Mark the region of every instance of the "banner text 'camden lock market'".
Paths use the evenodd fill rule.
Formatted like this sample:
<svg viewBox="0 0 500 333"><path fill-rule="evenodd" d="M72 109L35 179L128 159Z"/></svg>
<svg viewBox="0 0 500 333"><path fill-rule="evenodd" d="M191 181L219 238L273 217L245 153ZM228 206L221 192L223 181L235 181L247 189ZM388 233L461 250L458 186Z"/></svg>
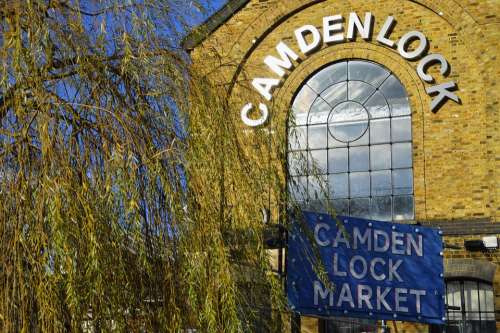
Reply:
<svg viewBox="0 0 500 333"><path fill-rule="evenodd" d="M292 309L302 314L316 316L342 316L357 317L381 320L401 320L440 324L444 322L445 313L442 233L436 229L419 226L392 223L338 216L334 218L330 215L306 211L302 211L302 216L293 218L288 239L287 272L287 296ZM336 220L343 221L341 229Z"/></svg>
<svg viewBox="0 0 500 333"><path fill-rule="evenodd" d="M363 40L371 40L374 20L372 13L366 12L363 23L356 13L351 12L349 16L346 35L344 35L343 15L338 15L323 17L323 29L322 33L313 25L304 25L294 31L296 42L302 54L306 56L320 48L322 41L325 45L355 40L357 31ZM424 82L432 83L436 80L426 71L431 65L438 64L442 76L446 77L450 71L450 66L448 62L441 54L433 53L426 54L430 44L425 35L418 31L411 31L405 34L397 42L390 39L390 34L396 23L394 17L388 16L376 38L377 42L391 48L396 48L401 57L410 61L420 60L417 67L417 74ZM273 89L281 84L281 80L286 76L286 70L291 70L293 66L292 60L296 61L301 57L285 43L281 41L275 46L280 58L267 55L263 62L280 78L253 78L252 85L266 101L271 101ZM427 95L436 95L431 102L430 106L431 112L436 112L440 106L449 98L459 104L459 97L451 92L458 87L454 81L450 81L434 85L426 88ZM260 116L257 120L249 117L253 107L252 103L245 104L241 110L241 119L247 126L254 127L262 125L267 122L269 114L267 104L259 103ZM418 42L417 46L412 50L408 47L414 42Z"/></svg>
<svg viewBox="0 0 500 333"><path fill-rule="evenodd" d="M358 228L354 226L351 242L344 237L342 230L338 230L333 239L322 239L320 231L330 229L329 225L319 222L314 228L314 239L317 245L322 247L329 246L335 248L342 246L356 250L363 247L366 251L383 253L388 252L398 255L414 255L423 257L423 239L421 234L415 235L410 233L394 232L388 233L382 230L366 228L363 233ZM335 306L341 307L344 302L348 303L351 308L361 308L365 307L370 310L384 308L388 311L409 312L406 303L411 295L417 313L421 313L421 298L427 294L425 290L416 289L383 287L379 286L373 289L370 285L358 284L356 290L351 290L349 283L342 283ZM398 272L403 263L403 259L386 259L376 256L368 260L359 254L351 257L345 270L340 266L338 253L333 253L333 275L339 277L350 277L356 280L364 280L368 275L375 281L392 281L405 282ZM316 280L314 284L314 304L318 305L319 299L328 299L329 305L334 307L334 292L323 287L320 281ZM385 297L392 297L393 301L388 303ZM390 303L395 304L395 309L392 309Z"/></svg>

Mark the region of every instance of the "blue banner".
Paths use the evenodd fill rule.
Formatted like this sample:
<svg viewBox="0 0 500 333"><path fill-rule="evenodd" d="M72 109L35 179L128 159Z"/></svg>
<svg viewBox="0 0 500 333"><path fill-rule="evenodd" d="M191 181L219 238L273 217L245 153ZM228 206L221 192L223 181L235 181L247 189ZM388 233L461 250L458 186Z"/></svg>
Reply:
<svg viewBox="0 0 500 333"><path fill-rule="evenodd" d="M389 320L412 321L426 323L443 324L445 313L443 269L443 252L441 232L435 229L414 225L398 224L338 216L340 228L330 215L302 211L303 217L295 219L292 223L288 239L287 274L287 291L289 303L293 310L302 314L325 317L334 316L360 317L377 320Z"/></svg>

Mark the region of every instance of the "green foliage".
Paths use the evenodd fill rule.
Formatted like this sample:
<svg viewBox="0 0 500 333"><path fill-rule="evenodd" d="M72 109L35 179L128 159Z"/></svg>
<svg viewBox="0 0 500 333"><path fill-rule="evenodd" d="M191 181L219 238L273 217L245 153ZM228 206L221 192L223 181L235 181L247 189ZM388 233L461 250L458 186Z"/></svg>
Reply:
<svg viewBox="0 0 500 333"><path fill-rule="evenodd" d="M175 3L158 1L85 1L2 1L0 7L0 293L0 328L1 332L135 331L182 332L188 328L197 328L199 332L253 332L256 325L269 325L269 329L279 329L283 307L282 285L269 271L268 255L262 246L261 193L283 189L280 165L261 165L247 156L237 138L235 126L229 119L224 97L190 70L184 56L171 45L166 31L175 32L179 27L171 22ZM264 132L255 135L255 147L267 147L270 138Z"/></svg>

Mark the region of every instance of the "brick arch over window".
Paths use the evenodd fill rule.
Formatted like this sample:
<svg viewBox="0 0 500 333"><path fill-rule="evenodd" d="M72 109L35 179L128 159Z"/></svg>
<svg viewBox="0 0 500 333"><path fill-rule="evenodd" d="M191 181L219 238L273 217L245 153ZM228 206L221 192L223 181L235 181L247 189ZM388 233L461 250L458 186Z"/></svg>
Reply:
<svg viewBox="0 0 500 333"><path fill-rule="evenodd" d="M493 283L497 266L497 265L491 262L484 260L455 258L457 259L446 259L444 263L445 269L445 278L449 279L466 278L481 280L486 282Z"/></svg>

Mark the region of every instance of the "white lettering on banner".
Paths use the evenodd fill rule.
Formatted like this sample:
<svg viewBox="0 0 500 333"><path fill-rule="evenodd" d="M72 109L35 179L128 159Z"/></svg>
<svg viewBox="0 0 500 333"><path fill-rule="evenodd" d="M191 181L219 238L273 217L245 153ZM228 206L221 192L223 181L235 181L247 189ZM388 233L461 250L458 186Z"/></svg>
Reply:
<svg viewBox="0 0 500 333"><path fill-rule="evenodd" d="M316 243L320 246L328 246L330 245L330 241L328 240L321 240L319 236L321 229L325 229L327 232L330 228L329 225L325 223L318 223L315 227L314 232L314 236Z"/></svg>
<svg viewBox="0 0 500 333"><path fill-rule="evenodd" d="M338 257L338 253L334 253L333 258L333 275L336 276L340 276L342 277L347 276L347 272L345 272L339 271L338 265L339 265Z"/></svg>
<svg viewBox="0 0 500 333"><path fill-rule="evenodd" d="M372 290L370 286L360 284L357 289L358 289L358 307L360 310L363 306L362 303L364 302L365 303L367 308L371 310L373 307L371 303L372 294L373 294Z"/></svg>
<svg viewBox="0 0 500 333"><path fill-rule="evenodd" d="M359 255L354 255L350 261L349 267L350 275L357 279L362 279L366 276L367 272L367 263L365 258ZM361 264L361 272L356 272L355 268L356 266L356 262L360 262Z"/></svg>
<svg viewBox="0 0 500 333"><path fill-rule="evenodd" d="M295 39L298 47L304 56L321 48L322 44L327 44L349 41L354 41L357 32L363 40L371 39L375 19L369 11L365 13L363 23L357 13L351 11L347 25L347 33L344 37L344 21L342 15L327 16L322 18L322 33L312 24L301 26L294 31ZM424 34L418 31L409 31L397 42L390 39L391 31L397 22L393 17L388 15L375 40L382 45L392 48L397 45L398 52L405 60L415 61L422 57L417 67L417 74L425 82L431 83L435 79L427 73L427 68L435 63L439 63L441 76L446 77L450 67L445 58L439 54L427 54L430 45ZM266 101L271 101L274 88L280 85L282 80L286 75L286 71L293 70L293 61L299 61L299 55L288 45L281 41L275 47L280 58L268 55L264 58L264 62L271 71L280 78L254 78L251 85ZM427 95L439 94L431 102L430 107L432 112L436 112L439 106L450 99L457 103L461 103L459 97L450 91L456 89L456 83L451 81L426 88ZM241 118L246 125L252 127L262 126L266 123L269 113L262 112L262 117L257 121L249 121L248 114L248 102L241 111ZM408 47L413 43L417 44L415 48Z"/></svg>
<svg viewBox="0 0 500 333"><path fill-rule="evenodd" d="M423 257L423 239L421 234L417 234L417 239L416 241L413 234L407 233L407 247L406 254L408 255L412 255L412 248L416 255L421 257L422 255Z"/></svg>
<svg viewBox="0 0 500 333"><path fill-rule="evenodd" d="M421 310L422 297L426 297L426 291L424 290L401 288L384 287L378 286L374 287L364 284L360 284L353 286L344 282L339 289L335 303L335 296L336 292L324 287L320 281L316 280L313 283L313 297L315 306L322 306L325 302L331 307L345 307L345 305L352 309L366 309L371 310L375 308L378 311L394 311L390 304L394 304L394 310L398 312L409 312L409 307L415 308L417 313L420 314Z"/></svg>
<svg viewBox="0 0 500 333"><path fill-rule="evenodd" d="M389 236L386 231L379 230L375 230L374 233L374 251L377 252L386 252L389 248L390 244L389 240ZM383 239L383 245L380 245L379 239Z"/></svg>
<svg viewBox="0 0 500 333"><path fill-rule="evenodd" d="M384 274L380 274L380 275L376 273L376 264L379 263L383 266L385 266L385 260L381 258L377 258L377 257L373 259L372 259L370 263L370 271L371 275L375 280L380 281L384 280L386 277L386 275Z"/></svg>
<svg viewBox="0 0 500 333"><path fill-rule="evenodd" d="M368 251L371 251L371 233L372 229L370 228L366 228L364 233L362 236L361 233L358 227L354 227L353 230L353 249L358 249L358 240L360 245L365 244Z"/></svg>
<svg viewBox="0 0 500 333"><path fill-rule="evenodd" d="M403 296L403 294L407 294L407 289L405 288L396 288L395 291L396 296L395 297L396 311L401 312L408 312L408 307L403 306L401 303L407 301L407 297L405 296Z"/></svg>
<svg viewBox="0 0 500 333"><path fill-rule="evenodd" d="M354 308L354 303L350 287L348 283L343 283L341 289L339 299L338 297L337 307L341 307L343 302L348 302L351 308Z"/></svg>
<svg viewBox="0 0 500 333"><path fill-rule="evenodd" d="M418 290L410 289L410 294L411 294L415 295L416 299L416 309L417 313L421 313L421 301L420 297L426 295L426 291L424 290Z"/></svg>
<svg viewBox="0 0 500 333"><path fill-rule="evenodd" d="M324 300L328 298L329 298L329 305L333 307L333 292L327 288L323 288L323 286L320 281L314 281L313 285L314 291L314 305L318 306L319 302L319 298L323 299Z"/></svg>
<svg viewBox="0 0 500 333"><path fill-rule="evenodd" d="M333 246L334 248L339 246L339 243L344 243L345 245L345 247L350 248L349 241L345 238L343 233L342 230L338 230L336 237L333 242Z"/></svg>
<svg viewBox="0 0 500 333"><path fill-rule="evenodd" d="M356 255L349 259L348 268L349 275L357 279L364 279L369 271L371 277L377 281L382 281L387 278L389 282L395 280L402 282L403 281L398 271L403 262L402 258L394 261L391 257L387 262L383 258L375 257L370 260L369 265L365 258L359 255ZM338 253L333 253L333 275L343 277L347 276L347 271L342 271L339 266L340 265Z"/></svg>
<svg viewBox="0 0 500 333"><path fill-rule="evenodd" d="M397 270L401 265L403 261L402 259L399 259L394 263L392 259L389 259L389 270L388 268L389 274L389 281L393 281L395 277L398 281L402 282L403 281L400 276L397 272Z"/></svg>
<svg viewBox="0 0 500 333"><path fill-rule="evenodd" d="M403 241L404 234L399 232L393 232L392 235L392 253L395 254L404 254L405 252L405 248L397 247L404 245L404 239Z"/></svg>
<svg viewBox="0 0 500 333"><path fill-rule="evenodd" d="M346 238L341 230L337 230L333 239L328 238L328 234L330 227L324 223L317 223L314 229L314 238L316 243L322 247L331 246L335 248L342 246L347 248L351 248L351 242L354 250L361 249L382 253L389 252L393 254L412 256L411 255L423 256L423 239L421 234L403 233L404 232L391 231L390 234L383 230L367 228L362 232L357 226L353 228L351 241Z"/></svg>
<svg viewBox="0 0 500 333"><path fill-rule="evenodd" d="M391 288L387 286L381 294L381 287L379 286L376 287L377 301L377 310L381 311L381 305L385 305L384 306L387 311L392 311L391 307L390 306L386 301L385 298L389 293L391 290Z"/></svg>

